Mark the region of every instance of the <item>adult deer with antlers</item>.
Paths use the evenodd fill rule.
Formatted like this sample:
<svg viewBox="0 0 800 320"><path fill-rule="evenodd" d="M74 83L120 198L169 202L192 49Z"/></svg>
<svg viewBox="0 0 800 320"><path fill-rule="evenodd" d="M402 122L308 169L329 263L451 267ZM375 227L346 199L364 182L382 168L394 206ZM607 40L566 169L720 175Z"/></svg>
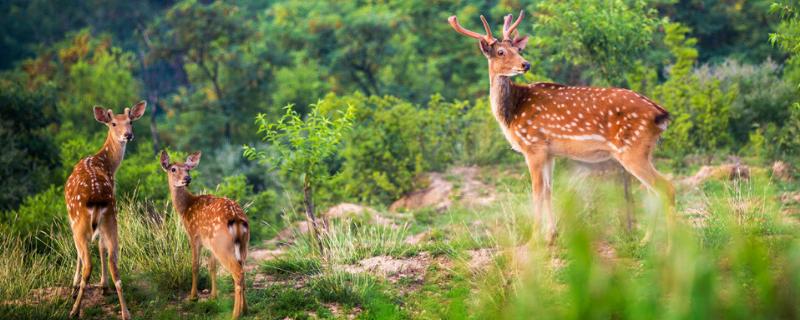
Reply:
<svg viewBox="0 0 800 320"><path fill-rule="evenodd" d="M99 236L98 244L101 269L100 287L104 290L107 286L106 266L105 259L108 258L108 268L115 286L121 309L122 319L129 319L130 315L124 300L122 286L118 271L118 240L114 176L124 157L126 144L134 138L131 122L142 117L146 109L146 102L142 101L130 108L125 108L122 114L115 115L111 109L105 109L98 106L94 107L94 118L108 127L108 133L103 147L95 154L78 161L66 182L65 191L65 201L67 206L69 221L78 255L73 283L75 300L70 313L71 318L79 315L82 298L91 273L91 255L89 249L90 242Z"/></svg>
<svg viewBox="0 0 800 320"><path fill-rule="evenodd" d="M522 10L512 25L512 15L507 15L504 20L502 40L495 39L485 18L480 17L487 34L483 35L463 28L454 15L448 19L451 26L459 33L478 40L480 50L488 60L490 83L490 100L492 111L504 134L513 149L523 154L530 172L535 212L548 241L552 241L556 234L556 220L551 207L552 175L554 156L560 156L587 163L596 163L614 160L651 190L659 194L671 205L674 201L674 189L671 183L656 171L651 162L653 150L661 134L667 127L671 117L667 111L646 97L626 89L612 88L574 87L551 83L538 83L526 85L517 85L512 82L511 77L522 74L530 69L530 65L520 54L528 42L528 36L519 37L516 30L523 17Z"/></svg>
<svg viewBox="0 0 800 320"><path fill-rule="evenodd" d="M190 171L198 165L201 155L199 151L188 156L185 162L170 162L169 156L166 151L162 151L160 158L162 169L167 173L171 197L174 209L180 215L191 245L192 263L192 286L189 298L196 299L199 268L200 249L204 246L214 254L208 261L209 272L211 283L211 297L217 297L216 273L217 262L221 263L231 274L234 284L234 300L233 319L238 318L246 311L244 268L250 234L248 228L248 220L244 212L236 202L226 198L209 195L194 195L186 189L191 181Z"/></svg>

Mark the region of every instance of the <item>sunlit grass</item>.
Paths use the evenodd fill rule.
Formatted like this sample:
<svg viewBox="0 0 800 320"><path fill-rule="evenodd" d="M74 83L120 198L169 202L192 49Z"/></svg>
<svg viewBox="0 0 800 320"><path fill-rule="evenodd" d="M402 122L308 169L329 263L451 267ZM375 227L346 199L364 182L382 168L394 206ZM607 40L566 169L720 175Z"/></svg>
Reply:
<svg viewBox="0 0 800 320"><path fill-rule="evenodd" d="M560 238L554 246L548 246L534 236L527 244L514 234L529 227L526 208L514 206L514 199L501 213L490 241L497 243L498 253L485 271L472 274L471 281L480 300L469 309L480 318L529 319L626 318L630 319L715 318L794 318L800 310L796 294L800 288L800 272L797 268L800 250L796 235L780 220L776 189L762 173L749 180L711 181L701 188L699 196L686 197L684 201L704 200L707 213L701 226L694 227L687 223L680 211L688 203L678 203L680 223L668 233L665 228L664 207L641 191L637 212L640 222L654 221L657 235L646 246L637 243L643 227L630 236L619 218L624 214L621 192L610 183L593 182L592 196L586 198L586 184L557 185L554 203L559 216Z"/></svg>

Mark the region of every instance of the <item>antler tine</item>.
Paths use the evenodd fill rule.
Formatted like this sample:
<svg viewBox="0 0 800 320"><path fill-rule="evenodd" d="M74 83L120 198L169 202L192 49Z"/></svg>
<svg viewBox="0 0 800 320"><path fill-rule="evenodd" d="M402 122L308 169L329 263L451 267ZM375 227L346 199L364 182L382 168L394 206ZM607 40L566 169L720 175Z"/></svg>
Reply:
<svg viewBox="0 0 800 320"><path fill-rule="evenodd" d="M487 35L483 35L473 31L471 31L461 26L458 21L456 16L452 16L448 18L449 24L458 32L464 35L477 39L481 39L485 40L491 44L496 40L492 37L491 32L488 26L488 24L483 16L481 16L482 22L483 20L484 27L487 31Z"/></svg>
<svg viewBox="0 0 800 320"><path fill-rule="evenodd" d="M483 15L481 15L480 18L482 22L485 29L486 33L485 39L491 44L495 42L496 40L493 36L491 30L487 21Z"/></svg>
<svg viewBox="0 0 800 320"><path fill-rule="evenodd" d="M504 20L503 40L511 40L511 36L521 22L522 19L524 15L524 11L522 9L514 23L510 26L509 25L510 22L513 17L513 15L511 14L507 15Z"/></svg>

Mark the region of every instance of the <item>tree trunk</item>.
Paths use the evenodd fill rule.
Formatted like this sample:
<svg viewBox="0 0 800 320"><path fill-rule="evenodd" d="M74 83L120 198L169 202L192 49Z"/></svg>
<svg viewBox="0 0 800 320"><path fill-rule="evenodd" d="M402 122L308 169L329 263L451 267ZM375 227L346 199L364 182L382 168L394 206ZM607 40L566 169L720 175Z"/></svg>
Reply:
<svg viewBox="0 0 800 320"><path fill-rule="evenodd" d="M313 190L310 182L307 176L304 179L303 187L304 201L305 210L307 218L310 224L309 228L319 249L320 256L324 256L325 251L323 243L320 237L320 229L316 218L314 212L315 210L313 200Z"/></svg>

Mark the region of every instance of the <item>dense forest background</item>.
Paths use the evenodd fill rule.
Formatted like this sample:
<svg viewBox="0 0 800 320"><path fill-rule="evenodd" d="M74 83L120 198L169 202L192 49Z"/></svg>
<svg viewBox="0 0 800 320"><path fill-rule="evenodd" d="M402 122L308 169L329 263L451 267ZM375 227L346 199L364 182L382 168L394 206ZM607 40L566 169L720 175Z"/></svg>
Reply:
<svg viewBox="0 0 800 320"><path fill-rule="evenodd" d="M657 0L561 1L334 1L80 1L8 0L0 2L0 143L4 147L0 159L0 229L30 234L64 224L63 184L75 163L98 149L107 131L92 118L91 107L97 104L120 111L141 100L148 100L147 116L135 123L136 140L130 144L117 180L118 196L144 201L152 208L161 208L168 197L166 179L158 165L157 153L164 148L180 156L201 149L204 155L196 179L198 187L237 199L248 207L250 218L264 224L277 223L286 207L297 206L299 177L293 172L266 167L242 157L242 145L257 145L269 154L271 146L261 140L255 120L257 113L269 120L279 120L288 104L302 116L314 108L335 118L349 107L354 108L353 127L342 136L343 143L323 165L330 177L317 192L322 204L348 200L383 206L415 187L415 175L457 164L489 164L521 160L509 148L489 111L487 66L474 41L455 33L445 20L455 13L467 28L480 30L478 16L482 13L498 29L503 15L524 9L527 14L518 30L533 37L523 56L534 65L518 82L551 81L569 84L628 87L649 96L673 113L673 120L656 155L676 170L733 156L760 163L800 156L799 61L794 54L798 51L797 3L766 1Z"/></svg>

